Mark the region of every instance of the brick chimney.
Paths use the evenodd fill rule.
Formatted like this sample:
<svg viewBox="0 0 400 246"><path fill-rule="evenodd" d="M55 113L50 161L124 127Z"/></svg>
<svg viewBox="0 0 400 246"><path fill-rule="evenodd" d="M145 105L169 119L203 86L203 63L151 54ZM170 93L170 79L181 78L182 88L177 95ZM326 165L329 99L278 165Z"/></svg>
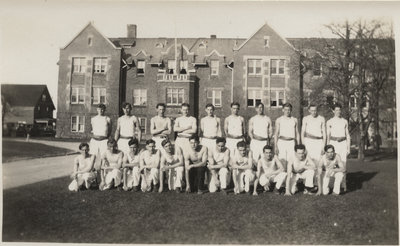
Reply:
<svg viewBox="0 0 400 246"><path fill-rule="evenodd" d="M137 25L133 24L128 24L127 27L127 37L130 38L136 38L137 36Z"/></svg>
<svg viewBox="0 0 400 246"><path fill-rule="evenodd" d="M211 37L210 38L212 39L216 39L217 37L218 36L213 34L209 36Z"/></svg>

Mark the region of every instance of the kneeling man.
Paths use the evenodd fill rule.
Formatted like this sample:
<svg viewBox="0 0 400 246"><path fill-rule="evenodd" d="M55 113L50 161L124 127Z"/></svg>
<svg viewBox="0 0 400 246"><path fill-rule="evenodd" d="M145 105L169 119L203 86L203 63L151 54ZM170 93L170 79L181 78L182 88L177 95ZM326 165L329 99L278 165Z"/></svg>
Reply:
<svg viewBox="0 0 400 246"><path fill-rule="evenodd" d="M263 156L258 162L257 168L256 179L254 183L254 188L253 195L258 195L256 190L258 183L263 187L265 192L269 191L269 187L270 183L274 182L276 183L275 187L280 194L281 187L284 182L287 175L282 164L277 156L273 154L272 146L266 145L263 149Z"/></svg>
<svg viewBox="0 0 400 246"><path fill-rule="evenodd" d="M204 187L204 183L207 159L207 149L205 146L199 145L199 136L192 136L189 138L190 148L184 157L185 163L186 187L186 192L188 193L192 191L191 186L194 192L197 188L197 194L203 194Z"/></svg>
<svg viewBox="0 0 400 246"><path fill-rule="evenodd" d="M326 145L324 149L325 153L320 162L318 171L319 175L318 174L319 180L318 184L319 186L317 195L321 194L321 185L322 187L322 192L325 196L329 193L329 184L332 177L334 179L334 183L333 194L338 196L340 193L340 186L344 176L345 169L344 164L341 159L339 155L335 153L335 149L333 145ZM322 185L321 182L321 176L322 178Z"/></svg>
<svg viewBox="0 0 400 246"><path fill-rule="evenodd" d="M101 161L101 179L102 181L99 188L101 190L106 190L111 188L114 183L114 187L118 187L121 183L122 179L122 174L121 170L123 157L123 152L118 150L116 141L114 139L110 139L107 143L107 151L103 155Z"/></svg>
<svg viewBox="0 0 400 246"><path fill-rule="evenodd" d="M146 150L142 152L139 159L141 176L142 176L141 189L144 193L153 190L153 192L157 192L157 186L159 182L159 173L160 155L160 151L155 149L155 141L151 139L146 141ZM152 187L153 184L153 189Z"/></svg>
<svg viewBox="0 0 400 246"><path fill-rule="evenodd" d="M122 167L123 167L123 188L126 192L127 191L133 188L135 192L139 190L140 173L139 170L139 159L140 155L139 146L138 140L136 138L132 138L128 143L129 148L129 152L125 155L124 155Z"/></svg>
<svg viewBox="0 0 400 246"><path fill-rule="evenodd" d="M225 138L219 136L216 140L216 146L214 150L208 152L209 156L208 162L209 162L208 166L207 166L211 174L211 178L209 184L209 190L211 193L216 192L219 186L220 186L222 192L226 195L227 181L229 172L227 167L229 163L230 153L229 149L225 147L226 142Z"/></svg>
<svg viewBox="0 0 400 246"><path fill-rule="evenodd" d="M315 170L315 165L311 158L306 154L305 146L303 144L299 144L294 147L295 154L294 157L289 160L287 168L287 172L288 176L286 180L286 190L285 195L290 195L294 194L297 190L297 182L299 179L304 180L305 188L304 193L309 195L311 189L314 187L313 181Z"/></svg>
<svg viewBox="0 0 400 246"><path fill-rule="evenodd" d="M171 144L170 140L166 139L161 142L161 146L163 147L164 151L161 152L160 169L160 185L159 192L161 193L163 190L163 183L164 177L163 179L164 172L166 173L168 182L168 186L169 190L174 190L179 194L182 190L182 184L184 169L183 157L181 149L178 147L173 148L172 144Z"/></svg>
<svg viewBox="0 0 400 246"><path fill-rule="evenodd" d="M96 179L96 174L94 171L95 155L89 154L89 145L86 143L80 143L79 148L81 154L75 158L74 163L74 170L71 176L73 180L68 187L70 191L78 191L83 184L85 184L86 189L89 189L91 185Z"/></svg>
<svg viewBox="0 0 400 246"><path fill-rule="evenodd" d="M247 149L246 143L243 141L237 142L237 149L234 154L232 158L231 165L233 172L232 176L234 183L234 194L238 194L244 191L250 194L250 185L254 180L255 176L253 170L252 171L253 165L253 158L252 151Z"/></svg>

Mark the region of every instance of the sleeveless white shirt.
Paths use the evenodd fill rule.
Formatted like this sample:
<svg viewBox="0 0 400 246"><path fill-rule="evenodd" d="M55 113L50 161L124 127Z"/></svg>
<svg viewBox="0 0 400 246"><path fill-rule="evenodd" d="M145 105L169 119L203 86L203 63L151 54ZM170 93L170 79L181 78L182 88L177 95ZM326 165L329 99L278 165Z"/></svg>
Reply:
<svg viewBox="0 0 400 246"><path fill-rule="evenodd" d="M323 117L319 115L318 116L314 118L313 116L309 115L305 117L304 117L303 121L307 123L306 124L305 132L313 135L317 137L322 137L322 127L325 120L324 117Z"/></svg>
<svg viewBox="0 0 400 246"><path fill-rule="evenodd" d="M215 117L207 117L203 118L203 125L204 127L203 131L203 135L207 137L207 136L212 137L217 136L218 129L218 125L217 118Z"/></svg>
<svg viewBox="0 0 400 246"><path fill-rule="evenodd" d="M216 164L219 165L217 164L223 163L225 154L225 152L221 152L213 151L213 158Z"/></svg>
<svg viewBox="0 0 400 246"><path fill-rule="evenodd" d="M134 154L133 158L130 152L128 155L128 161L130 164L139 163L139 158L140 160L139 156L140 158L139 154L135 155Z"/></svg>
<svg viewBox="0 0 400 246"><path fill-rule="evenodd" d="M137 123L137 120L135 116L132 116L134 115L128 117L124 115L119 118L120 128L120 135L126 137L133 137L134 135L135 120Z"/></svg>
<svg viewBox="0 0 400 246"><path fill-rule="evenodd" d="M105 136L105 138L108 134L108 123L110 122L110 118L107 116L101 116L97 115L91 119L93 134L97 136Z"/></svg>
<svg viewBox="0 0 400 246"><path fill-rule="evenodd" d="M291 138L295 138L295 124L296 126L295 118L293 117L288 118L280 116L280 123L279 136L281 136Z"/></svg>
<svg viewBox="0 0 400 246"><path fill-rule="evenodd" d="M330 126L330 135L333 137L345 137L346 135L345 130L346 120L342 118L333 118L328 121Z"/></svg>
<svg viewBox="0 0 400 246"><path fill-rule="evenodd" d="M268 137L268 130L270 122L271 122L268 116L264 115L263 116L257 115L255 117L254 115L252 119L253 125L253 133L259 136L264 137Z"/></svg>
<svg viewBox="0 0 400 246"><path fill-rule="evenodd" d="M242 124L241 118L238 116L230 116L225 120L228 120L228 127L227 132L232 135L236 135L240 136L243 135Z"/></svg>
<svg viewBox="0 0 400 246"><path fill-rule="evenodd" d="M81 171L87 168L91 163L91 157L89 154L88 158L84 158L82 162L82 159L80 159L79 163L78 170Z"/></svg>

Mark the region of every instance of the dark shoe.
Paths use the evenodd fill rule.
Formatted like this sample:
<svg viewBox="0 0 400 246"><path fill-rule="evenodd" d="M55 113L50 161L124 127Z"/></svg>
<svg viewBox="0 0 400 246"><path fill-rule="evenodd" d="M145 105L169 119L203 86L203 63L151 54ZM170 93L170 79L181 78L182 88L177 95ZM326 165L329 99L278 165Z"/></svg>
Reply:
<svg viewBox="0 0 400 246"><path fill-rule="evenodd" d="M153 185L152 193L153 192L154 193L158 192L159 186L160 185Z"/></svg>
<svg viewBox="0 0 400 246"><path fill-rule="evenodd" d="M138 192L140 190L138 186L133 186L132 191L134 192Z"/></svg>
<svg viewBox="0 0 400 246"><path fill-rule="evenodd" d="M181 194L182 190L181 188L177 188L176 187L175 192L179 194L180 192Z"/></svg>

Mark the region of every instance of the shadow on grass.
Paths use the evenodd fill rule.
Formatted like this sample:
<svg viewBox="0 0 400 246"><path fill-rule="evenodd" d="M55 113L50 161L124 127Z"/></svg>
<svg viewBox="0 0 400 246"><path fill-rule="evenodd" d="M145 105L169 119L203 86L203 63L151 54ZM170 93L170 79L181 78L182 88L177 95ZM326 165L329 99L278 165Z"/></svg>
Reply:
<svg viewBox="0 0 400 246"><path fill-rule="evenodd" d="M362 189L362 187L363 183L372 179L378 172L367 172L358 171L360 172L355 172L347 173L347 192L351 192L353 191Z"/></svg>

